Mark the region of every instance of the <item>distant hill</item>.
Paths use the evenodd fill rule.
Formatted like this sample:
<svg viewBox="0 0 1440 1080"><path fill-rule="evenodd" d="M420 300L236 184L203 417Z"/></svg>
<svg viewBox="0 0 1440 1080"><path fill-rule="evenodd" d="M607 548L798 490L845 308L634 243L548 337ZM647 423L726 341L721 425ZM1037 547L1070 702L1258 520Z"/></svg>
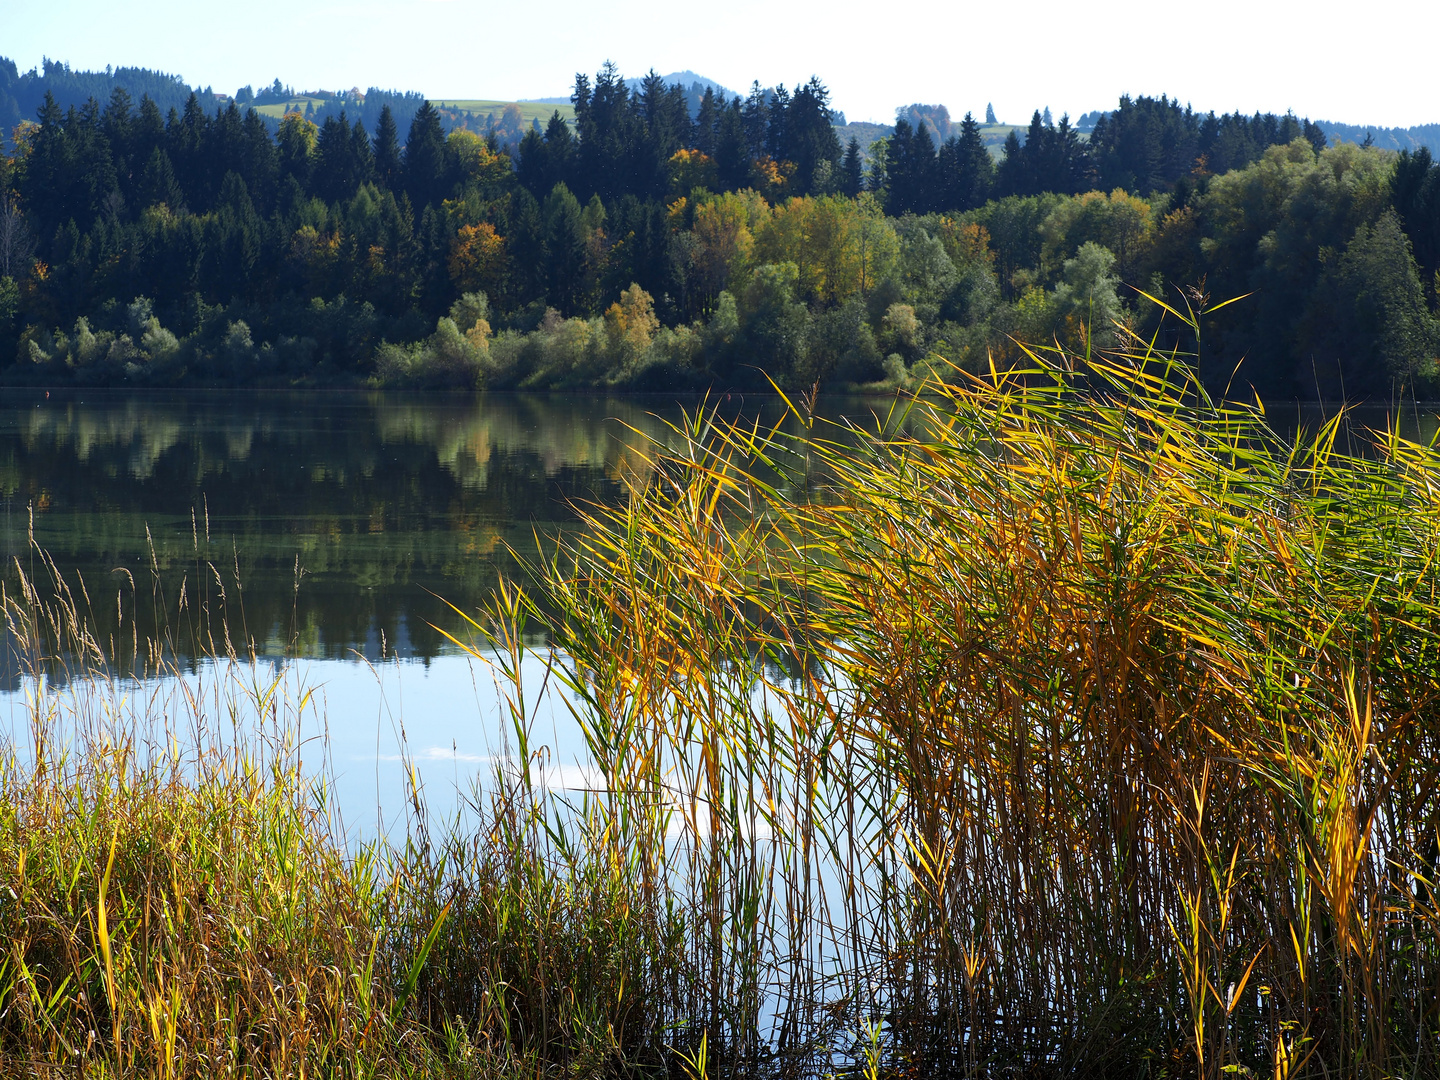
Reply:
<svg viewBox="0 0 1440 1080"><path fill-rule="evenodd" d="M192 92L208 114L231 103L231 95L188 84L181 76L135 67L108 68L103 71L79 71L62 62L44 60L42 66L22 73L14 61L0 56L0 146L6 145L15 126L34 119L48 91L62 109L81 106L92 97L104 106L116 89L127 92L135 104L148 95L164 112L183 109ZM344 109L349 120L361 120L372 133L382 105L389 105L402 134L425 97L421 93L379 90L296 91L278 81L256 93L249 87L241 88L232 98L242 109L252 106L274 126L287 111L298 111L318 123ZM513 143L532 126L542 127L556 109L568 123L575 118L569 95L512 101L477 99L435 101L446 129L464 128L481 133L493 129L504 143ZM1368 137L1377 148L1398 151L1426 148L1440 158L1440 123L1401 128L1323 121L1316 122L1330 142L1364 143ZM687 68L661 76L666 83L683 87L693 116L707 88L724 101L743 95ZM847 124L842 113L834 116L842 147L854 136L864 153L875 140L893 133L893 125L859 122ZM986 125L981 131L992 153L998 153L1012 125ZM1073 126L1086 137L1104 111L1082 113ZM926 122L939 142L945 135L936 122ZM640 89L641 76L624 80L632 92ZM910 106L909 110L942 108L938 106Z"/></svg>
<svg viewBox="0 0 1440 1080"><path fill-rule="evenodd" d="M343 111L348 122L361 121L369 133L375 133L381 107L388 105L403 138L415 113L426 98L418 93L401 94L372 88L361 95L353 90L334 93L322 90L297 92L287 89L283 95L267 93L256 97L252 107L275 126L287 112L298 112L318 124ZM493 99L429 99L439 112L443 130L465 129L481 135L493 130L502 145L516 144L531 127L542 127L557 110L565 121L573 123L574 111L568 101L555 104L532 101L512 101Z"/></svg>
<svg viewBox="0 0 1440 1080"><path fill-rule="evenodd" d="M1440 124L1429 124L1406 128L1390 128L1339 123L1321 120L1316 122L1331 143L1345 142L1364 143L1368 135L1373 145L1382 149L1415 151L1421 147L1427 147L1434 156L1440 157Z"/></svg>
<svg viewBox="0 0 1440 1080"><path fill-rule="evenodd" d="M727 101L738 95L717 82L687 69L662 76L665 83L672 85L678 84L688 91L694 90L694 95L697 101L701 97L706 89L711 89L716 96L724 96ZM568 95L523 99L518 99L521 104L558 105L569 105L571 100ZM624 80L629 90L633 92L639 91L644 77L632 77Z"/></svg>
<svg viewBox="0 0 1440 1080"><path fill-rule="evenodd" d="M842 147L847 147L851 138L855 139L862 154L868 158L871 145L878 139L887 138L894 134L894 126L865 121L853 121L848 123L835 123L834 128ZM1023 142L1027 129L1019 126L998 124L981 126L981 137L991 155L998 160L1002 153L1002 147L1011 130L1017 131ZM958 129L958 124L946 126L942 135L938 131L938 125L927 124L937 144L953 133L951 127ZM914 116L906 117L914 124ZM943 109L943 105L930 108ZM907 113L916 107L911 106Z"/></svg>
<svg viewBox="0 0 1440 1080"><path fill-rule="evenodd" d="M1434 156L1440 157L1440 123L1422 125L1406 128L1393 128L1319 120L1315 122L1332 145L1341 142L1363 144L1368 136L1375 147L1392 151L1407 150L1414 151L1423 146L1428 148ZM1108 112L1098 110L1082 114L1075 123L1076 131L1086 135L1093 130L1097 121Z"/></svg>
<svg viewBox="0 0 1440 1080"><path fill-rule="evenodd" d="M116 89L125 90L136 104L147 94L165 114L172 108L182 111L192 91L206 111L212 111L219 100L209 87L191 87L179 76L142 68L124 67L92 72L72 70L68 64L45 59L41 68L21 73L13 60L0 57L0 143L23 121L34 121L48 91L62 109L81 106L92 97L104 106Z"/></svg>
<svg viewBox="0 0 1440 1080"><path fill-rule="evenodd" d="M682 72L673 72L662 77L667 84L683 86L688 92L698 88L697 97L702 96L706 89L711 89L716 97L722 97L727 101L737 96L743 96L708 78L687 69ZM633 91L637 90L643 80L639 78L626 79L627 86Z"/></svg>

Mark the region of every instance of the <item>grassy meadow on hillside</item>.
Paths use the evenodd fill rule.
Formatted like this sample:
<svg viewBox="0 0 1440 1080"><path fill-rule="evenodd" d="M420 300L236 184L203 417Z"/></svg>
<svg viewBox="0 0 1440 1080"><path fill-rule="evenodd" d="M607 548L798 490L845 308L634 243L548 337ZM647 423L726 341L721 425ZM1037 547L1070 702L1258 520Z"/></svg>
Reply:
<svg viewBox="0 0 1440 1080"><path fill-rule="evenodd" d="M563 119L574 122L574 108L570 105L554 105L531 102L482 99L437 99L432 103L444 110L474 114L482 119L492 114L497 120L503 117L508 107L513 105L526 126L538 121L543 126L557 110ZM297 95L280 102L271 102L255 106L257 113L279 121L286 113L297 111L304 113L319 109L331 101L331 96Z"/></svg>
<svg viewBox="0 0 1440 1080"><path fill-rule="evenodd" d="M551 104L523 101L514 102L482 99L444 99L435 101L437 105L443 108L459 110L480 115L494 113L497 117L503 114L509 105L515 105L525 123L537 122L543 127L557 111L564 120L573 124L575 116L574 106L567 104Z"/></svg>

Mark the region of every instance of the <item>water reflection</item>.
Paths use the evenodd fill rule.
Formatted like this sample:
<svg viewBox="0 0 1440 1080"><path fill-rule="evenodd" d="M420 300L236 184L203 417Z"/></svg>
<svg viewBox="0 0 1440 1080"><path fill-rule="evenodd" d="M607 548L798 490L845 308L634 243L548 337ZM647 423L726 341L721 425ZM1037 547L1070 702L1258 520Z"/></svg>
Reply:
<svg viewBox="0 0 1440 1080"><path fill-rule="evenodd" d="M682 406L667 401L539 396L433 397L323 393L14 394L0 408L0 550L6 564L4 583L13 593L21 571L43 582L48 575L34 548L48 552L86 606L102 642L167 632L178 656L204 655L223 611L233 639L254 642L262 655L434 657L445 641L428 623L452 627L457 620L438 596L468 610L477 606L516 552L532 554L539 537L554 537L576 526L575 502L616 501L625 475L642 469L645 440L665 439Z"/></svg>
<svg viewBox="0 0 1440 1080"><path fill-rule="evenodd" d="M537 537L554 538L576 527L576 502L610 503L622 497L624 477L643 472L646 440L668 441L684 406L672 400L548 395L433 396L326 392L115 392L9 390L0 410L0 583L13 594L22 572L45 585L51 575L36 551L48 552L101 641L121 653L159 634L182 663L207 655L227 638L269 657L432 659L446 651L445 638L431 624L458 630L460 620L440 598L468 611L480 607L500 572L515 570L513 552L534 555ZM1271 420L1280 430L1312 429L1325 418L1323 407L1272 407ZM720 402L726 412L776 424L783 414L778 400ZM1429 440L1437 429L1433 410L1409 409L1399 415L1406 436ZM827 402L824 415L862 417L885 404L852 400ZM1354 413L1355 426L1384 427L1391 421L1384 409ZM18 669L9 655L0 660L0 686L15 687Z"/></svg>
<svg viewBox="0 0 1440 1080"><path fill-rule="evenodd" d="M576 502L619 500L627 476L644 475L647 441L670 442L684 406L674 401L540 396L432 397L323 393L237 393L113 394L10 391L0 410L0 583L13 595L22 573L45 586L63 577L99 641L113 654L133 656L140 642L162 635L177 666L201 686L223 681L205 657L223 652L226 632L243 652L250 642L266 671L285 679L292 701L316 691L303 733L323 739L345 819L390 829L403 799L408 754L441 813L452 811L472 783L509 758L503 708L488 671L448 649L436 625L458 632L461 621L444 601L470 612L482 606L498 575L535 551L536 537L554 537L577 527ZM23 740L34 683L11 647L0 650L0 742ZM560 712L541 736L559 777L586 767L583 740ZM1312 431L1329 415L1321 406L1272 406L1270 420L1281 432ZM1402 435L1425 442L1437 436L1434 410L1408 409L1397 416ZM754 399L721 404L770 425L781 421L780 402ZM1348 448L1361 449L1364 429L1389 427L1387 410L1353 413ZM829 401L821 412L861 422L884 402ZM155 681L119 685L118 697L140 704L165 688ZM50 683L64 682L63 666L47 666ZM207 717L228 715L218 696Z"/></svg>

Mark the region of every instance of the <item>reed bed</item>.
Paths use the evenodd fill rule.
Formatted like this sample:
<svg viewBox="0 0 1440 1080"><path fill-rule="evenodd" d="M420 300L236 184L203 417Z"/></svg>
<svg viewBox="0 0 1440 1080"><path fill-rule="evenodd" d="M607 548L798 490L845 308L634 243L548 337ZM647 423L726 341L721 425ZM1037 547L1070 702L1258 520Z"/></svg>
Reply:
<svg viewBox="0 0 1440 1080"><path fill-rule="evenodd" d="M824 428L801 406L790 434L698 416L676 427L633 474L626 504L590 512L587 528L474 617L471 648L494 668L514 754L475 790L470 820L432 822L416 789L405 839L348 843L328 814L324 782L306 779L291 721L302 708L233 657L239 686L272 722L255 736L138 746L101 724L62 740L37 693L31 749L0 766L0 1056L6 1071L165 1075L1401 1077L1440 1072L1440 920L1433 891L1440 819L1440 455L1389 430L1342 451L1344 417L1293 440L1275 435L1259 406L1211 402L1181 367L1145 349L1099 358L1032 351L1028 368L929 385L873 428ZM109 679L74 610L30 592L6 602L11 625L37 656L68 633L79 678ZM573 712L588 745L584 791L552 787L553 750L536 740L535 703L550 693ZM544 686L523 685L530 651L545 660ZM170 732L200 722L168 714Z"/></svg>

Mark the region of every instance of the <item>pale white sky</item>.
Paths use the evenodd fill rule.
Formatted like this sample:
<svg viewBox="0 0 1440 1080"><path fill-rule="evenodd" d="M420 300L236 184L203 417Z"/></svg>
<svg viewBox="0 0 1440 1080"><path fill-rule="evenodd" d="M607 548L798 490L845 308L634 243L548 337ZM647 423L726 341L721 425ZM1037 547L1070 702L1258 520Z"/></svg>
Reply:
<svg viewBox="0 0 1440 1080"><path fill-rule="evenodd" d="M893 120L895 108L912 102L944 103L956 118L993 102L1001 120L1024 123L1035 108L1050 106L1055 116L1112 107L1120 93L1167 93L1202 110L1293 111L1312 118L1392 127L1440 122L1440 101L1433 84L1433 49L1440 27L1440 4L1434 0L1286 3L1252 0L1100 5L1041 0L1020 4L898 0L860 5L739 0L658 4L632 0L354 0L255 0L235 5L176 0L0 0L0 51L26 71L46 56L81 68L128 65L158 68L222 92L279 79L300 89L370 86L420 91L433 98L514 98L567 94L577 69L592 73L609 57L628 75L690 69L742 92L754 80L792 85L818 73L849 119Z"/></svg>

